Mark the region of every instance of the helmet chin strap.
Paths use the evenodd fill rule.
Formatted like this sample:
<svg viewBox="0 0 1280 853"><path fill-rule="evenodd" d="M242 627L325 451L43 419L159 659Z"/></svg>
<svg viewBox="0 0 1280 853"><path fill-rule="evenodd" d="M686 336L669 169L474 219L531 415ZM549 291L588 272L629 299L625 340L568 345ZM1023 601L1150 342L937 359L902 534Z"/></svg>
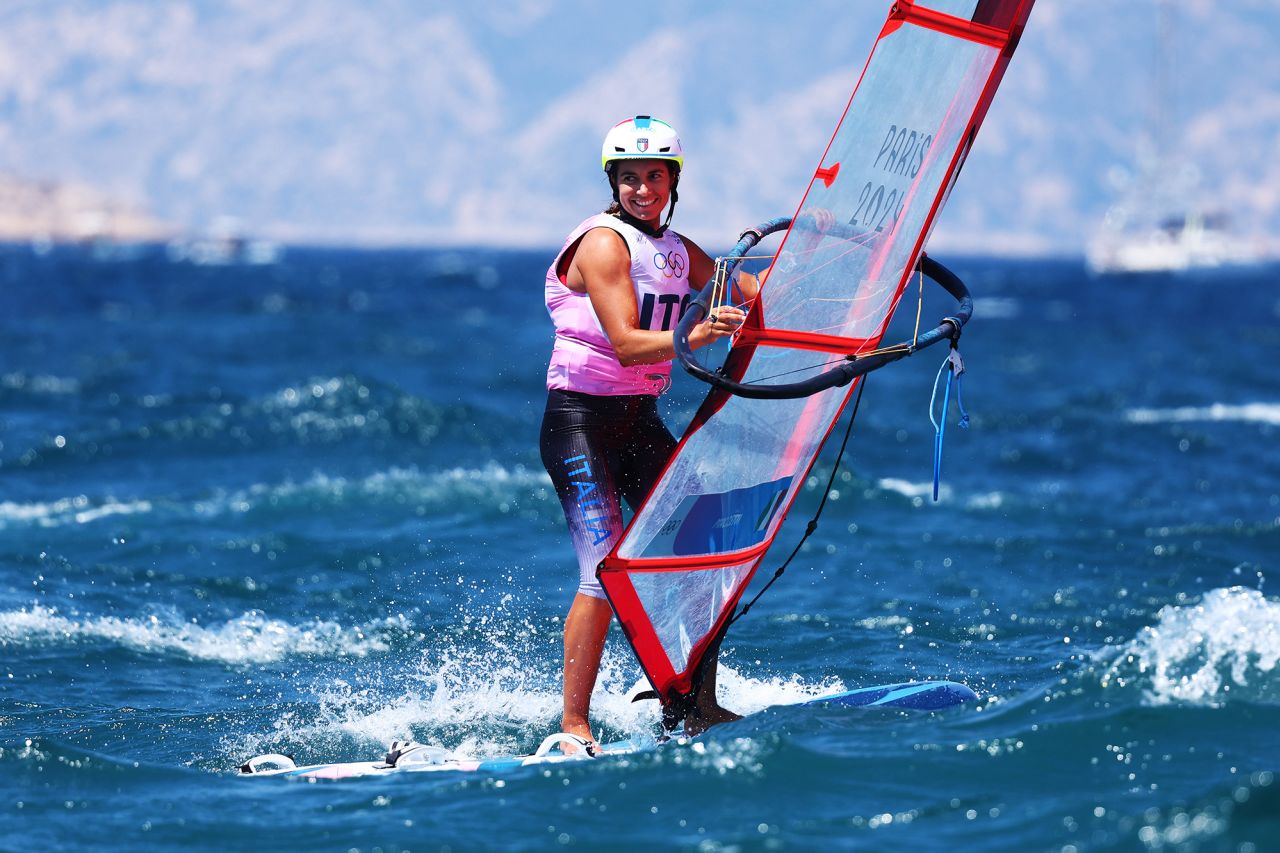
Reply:
<svg viewBox="0 0 1280 853"><path fill-rule="evenodd" d="M662 227L663 232L669 227L678 198L677 186L678 180L678 171L676 177L672 184L670 199L668 206L668 211L665 223Z"/></svg>
<svg viewBox="0 0 1280 853"><path fill-rule="evenodd" d="M627 212L624 209L619 211L614 215L623 221L641 231L653 237L661 237L669 227L670 217L668 217L668 221L660 226L654 227L650 222L638 219Z"/></svg>

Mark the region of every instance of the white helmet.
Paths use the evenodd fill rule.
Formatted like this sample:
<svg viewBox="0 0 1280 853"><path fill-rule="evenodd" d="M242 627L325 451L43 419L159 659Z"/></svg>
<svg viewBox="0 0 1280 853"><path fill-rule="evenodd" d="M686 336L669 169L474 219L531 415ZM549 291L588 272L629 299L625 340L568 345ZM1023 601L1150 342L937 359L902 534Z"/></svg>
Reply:
<svg viewBox="0 0 1280 853"><path fill-rule="evenodd" d="M657 159L674 161L678 170L683 164L683 151L680 139L675 130L664 121L647 116L637 116L618 123L606 135L602 148L602 166L607 172L610 162L625 159Z"/></svg>

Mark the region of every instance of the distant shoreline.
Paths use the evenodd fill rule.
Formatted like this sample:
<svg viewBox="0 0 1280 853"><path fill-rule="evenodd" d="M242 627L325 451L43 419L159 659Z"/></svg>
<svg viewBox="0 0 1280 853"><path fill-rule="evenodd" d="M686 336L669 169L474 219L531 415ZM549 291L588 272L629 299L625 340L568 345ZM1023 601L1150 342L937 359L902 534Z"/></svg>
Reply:
<svg viewBox="0 0 1280 853"><path fill-rule="evenodd" d="M179 229L161 221L137 205L122 201L86 184L46 180L30 180L11 175L0 175L0 240L14 242L84 243L99 240L124 243L164 242L178 235Z"/></svg>

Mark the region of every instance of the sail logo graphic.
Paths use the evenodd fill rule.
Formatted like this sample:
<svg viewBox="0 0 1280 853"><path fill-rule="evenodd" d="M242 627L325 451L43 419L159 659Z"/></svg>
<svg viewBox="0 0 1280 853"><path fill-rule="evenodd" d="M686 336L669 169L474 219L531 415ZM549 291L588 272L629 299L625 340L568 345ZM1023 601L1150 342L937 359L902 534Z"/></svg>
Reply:
<svg viewBox="0 0 1280 853"><path fill-rule="evenodd" d="M646 557L701 555L739 551L756 545L764 540L772 523L779 514L793 479L789 476L725 492L686 495L659 529L645 551Z"/></svg>
<svg viewBox="0 0 1280 853"><path fill-rule="evenodd" d="M597 546L609 539L612 535L604 503L599 494L598 486L592 478L592 471L585 455L579 455L563 460L566 467L573 469L568 471L569 483L577 492L576 502L582 527L582 532L594 538L593 545Z"/></svg>
<svg viewBox="0 0 1280 853"><path fill-rule="evenodd" d="M866 182L860 193L857 207L848 222L856 227L882 232L886 228L895 227L905 208L912 181L929 162L928 156L935 137L929 132L891 124L871 167L874 177Z"/></svg>

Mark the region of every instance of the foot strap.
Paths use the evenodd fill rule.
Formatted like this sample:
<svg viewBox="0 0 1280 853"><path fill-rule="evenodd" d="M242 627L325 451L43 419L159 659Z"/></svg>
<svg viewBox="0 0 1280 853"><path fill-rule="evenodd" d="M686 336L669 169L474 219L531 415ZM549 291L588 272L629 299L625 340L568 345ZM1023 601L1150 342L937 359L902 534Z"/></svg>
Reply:
<svg viewBox="0 0 1280 853"><path fill-rule="evenodd" d="M560 732L547 736L534 753L534 757L545 757L556 747L566 743L578 747L584 751L586 755L593 757L598 754L598 747L593 741L571 733Z"/></svg>
<svg viewBox="0 0 1280 853"><path fill-rule="evenodd" d="M245 774L259 773L265 770L292 770L297 768L292 756L276 753L255 756L238 768L240 773Z"/></svg>
<svg viewBox="0 0 1280 853"><path fill-rule="evenodd" d="M455 754L442 747L425 745L410 741L393 741L385 758L385 767L405 767L413 765L439 765L458 758Z"/></svg>

